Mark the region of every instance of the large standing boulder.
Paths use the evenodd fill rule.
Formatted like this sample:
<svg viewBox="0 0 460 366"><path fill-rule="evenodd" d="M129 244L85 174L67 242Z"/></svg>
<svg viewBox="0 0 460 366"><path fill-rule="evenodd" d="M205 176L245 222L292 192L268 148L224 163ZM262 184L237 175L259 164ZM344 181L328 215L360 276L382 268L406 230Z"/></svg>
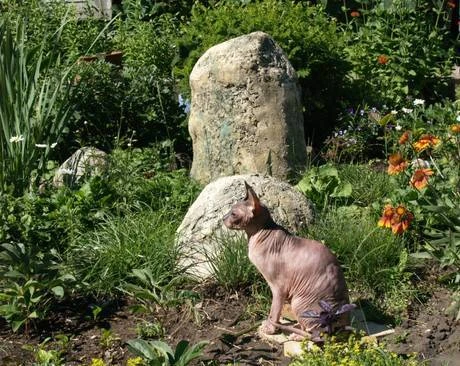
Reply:
<svg viewBox="0 0 460 366"><path fill-rule="evenodd" d="M218 177L237 174L254 173L268 174L281 179L287 178L292 172L304 166L306 157L300 90L295 71L282 50L269 35L262 32L255 32L250 34L235 38L210 48L197 62L190 75L191 95L191 111L189 119L189 130L193 144L193 162L191 170L191 176L201 183L206 184Z"/></svg>
<svg viewBox="0 0 460 366"><path fill-rule="evenodd" d="M261 200L269 209L275 222L283 226L292 232L297 232L308 225L311 221L313 216L311 205L304 195L289 184L272 177L253 174L249 175L239 175L220 178L207 185L189 209L177 231L176 239L184 255L183 265L191 268L190 272L204 278L209 275L210 269L206 254L215 252L218 239L222 237L231 237L242 233L229 230L223 225L222 217L229 211L231 206L239 200L244 198L245 190L244 181L251 185Z"/></svg>

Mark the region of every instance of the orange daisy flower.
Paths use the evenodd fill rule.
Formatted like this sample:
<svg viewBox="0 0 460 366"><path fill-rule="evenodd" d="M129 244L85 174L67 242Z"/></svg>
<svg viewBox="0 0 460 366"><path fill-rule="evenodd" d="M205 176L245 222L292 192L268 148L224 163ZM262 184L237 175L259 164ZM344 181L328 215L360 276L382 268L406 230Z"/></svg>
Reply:
<svg viewBox="0 0 460 366"><path fill-rule="evenodd" d="M434 173L432 169L426 168L428 169L419 169L415 171L410 181L410 185L415 188L419 190L421 190L427 186L428 184L428 177L433 175Z"/></svg>
<svg viewBox="0 0 460 366"><path fill-rule="evenodd" d="M357 11L353 11L350 13L351 17L359 17L360 15L361 14Z"/></svg>
<svg viewBox="0 0 460 366"><path fill-rule="evenodd" d="M402 145L404 144L408 141L410 137L410 133L409 131L405 131L401 136L399 139L398 143Z"/></svg>
<svg viewBox="0 0 460 366"><path fill-rule="evenodd" d="M454 133L458 133L456 134L460 133L460 124L455 124L450 126L450 130Z"/></svg>
<svg viewBox="0 0 460 366"><path fill-rule="evenodd" d="M380 64L384 65L388 63L389 59L389 57L383 54L382 54L378 56L377 61Z"/></svg>
<svg viewBox="0 0 460 366"><path fill-rule="evenodd" d="M389 175L396 175L403 171L407 168L408 164L399 152L398 152L391 155L390 156L388 160L389 164L388 169L387 171Z"/></svg>
<svg viewBox="0 0 460 366"><path fill-rule="evenodd" d="M395 212L393 207L390 205L386 205L384 209L383 214L379 221L378 220L378 225L379 227L383 227L390 228L391 226L391 222Z"/></svg>
<svg viewBox="0 0 460 366"><path fill-rule="evenodd" d="M391 226L393 234L400 234L407 230L410 225L410 224L414 217L412 213L405 208L404 206L400 205L394 209L395 213L392 219Z"/></svg>
<svg viewBox="0 0 460 366"><path fill-rule="evenodd" d="M413 144L415 145L413 145L417 152L420 152L428 148L431 148L437 146L440 142L441 140L437 137L433 135L429 134L423 134L418 141Z"/></svg>

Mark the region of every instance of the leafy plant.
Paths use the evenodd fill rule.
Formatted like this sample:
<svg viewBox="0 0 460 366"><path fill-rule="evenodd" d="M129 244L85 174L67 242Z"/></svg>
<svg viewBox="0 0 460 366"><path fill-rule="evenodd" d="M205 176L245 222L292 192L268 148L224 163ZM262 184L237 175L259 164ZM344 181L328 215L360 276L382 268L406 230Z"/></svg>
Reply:
<svg viewBox="0 0 460 366"><path fill-rule="evenodd" d="M51 151L60 140L61 135L65 127L71 108L66 99L70 90L68 80L68 76L71 69L67 68L60 72L61 60L60 55L44 52L45 35L40 46L33 48L26 47L26 37L24 28L20 22L14 34L6 25L5 20L0 19L0 92L2 96L0 106L0 123L2 130L0 137L0 193L10 190L16 195L20 195L32 184L36 184L46 165L47 158Z"/></svg>
<svg viewBox="0 0 460 366"><path fill-rule="evenodd" d="M209 342L205 341L198 342L198 344L190 345L188 341L183 340L179 342L174 351L167 343L160 341L148 341L138 339L134 340L131 340L127 342L129 350L136 355L143 357L146 361L148 365L158 365L167 366L171 365L182 366L188 365L193 360L201 356L204 348Z"/></svg>
<svg viewBox="0 0 460 366"><path fill-rule="evenodd" d="M125 283L122 287L122 291L123 291L137 299L140 304L135 306L135 310L140 311L146 311L155 312L156 307L165 308L176 306L185 302L187 300L194 299L198 296L195 292L186 290L177 290L178 285L188 279L182 276L178 276L173 278L167 282L167 278L164 275L159 277L154 277L152 273L149 269L133 269L132 276L141 284Z"/></svg>
<svg viewBox="0 0 460 366"><path fill-rule="evenodd" d="M424 365L418 360L416 355L411 355L407 358L399 355L386 349L384 345L360 337L352 333L347 339L341 340L335 337L326 338L326 340L323 347L314 346L305 351L290 364L294 366L325 366L332 365L347 366L351 365L376 366L409 366Z"/></svg>
<svg viewBox="0 0 460 366"><path fill-rule="evenodd" d="M414 2L394 1L383 3L376 1L358 1L354 16L349 18L344 30L347 40L347 45L344 49L347 59L352 65L352 71L349 76L355 85L354 91L359 103L380 107L386 104L394 107L404 105L408 96L438 101L448 95L449 79L453 62L454 48L449 46L449 15L443 2L433 3L426 0L419 0ZM349 13L346 3L344 10Z"/></svg>
<svg viewBox="0 0 460 366"><path fill-rule="evenodd" d="M63 357L62 352L58 350L48 349L47 345L51 340L51 338L47 338L37 346L29 346L27 345L23 348L30 351L34 353L35 362L32 366L60 366L65 364Z"/></svg>
<svg viewBox="0 0 460 366"><path fill-rule="evenodd" d="M317 167L313 167L307 171L307 172L301 180L295 187L297 188L320 207L325 208L330 202L330 198L348 198L352 193L352 187L350 183L342 180L339 176L338 170L333 165L328 164Z"/></svg>
<svg viewBox="0 0 460 366"><path fill-rule="evenodd" d="M28 333L30 323L37 319L43 319L47 311L50 301L55 297L62 298L64 295L64 290L67 282L75 279L70 275L59 275L55 260L53 260L53 253L43 253L33 251L37 248L31 248L21 244L12 244L9 243L1 245L1 250L0 254L2 261L0 268L0 273L4 279L0 284L3 292L0 297L0 315L3 317L11 324L13 331L18 331L23 325Z"/></svg>
<svg viewBox="0 0 460 366"><path fill-rule="evenodd" d="M136 334L137 334L139 338L145 339L152 338L159 338L164 336L165 329L159 321L155 321L151 322L147 321L142 321L141 323L136 326Z"/></svg>

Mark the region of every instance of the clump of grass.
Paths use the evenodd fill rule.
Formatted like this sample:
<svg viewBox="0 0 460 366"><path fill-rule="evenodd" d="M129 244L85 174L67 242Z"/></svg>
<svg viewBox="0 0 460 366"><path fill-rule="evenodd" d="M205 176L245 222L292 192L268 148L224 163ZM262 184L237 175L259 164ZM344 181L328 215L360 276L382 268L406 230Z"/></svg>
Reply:
<svg viewBox="0 0 460 366"><path fill-rule="evenodd" d="M174 243L174 234L179 223L177 219L167 211L157 211L153 212L148 208L136 213L132 213L122 217L109 216L93 231L82 233L76 238L68 255L67 260L70 266L75 272L76 278L88 289L100 295L110 295L114 293L119 285L129 278L133 269L148 268L156 279L164 279L165 273L174 276L177 272L178 250Z"/></svg>
<svg viewBox="0 0 460 366"><path fill-rule="evenodd" d="M204 252L205 257L209 264L212 275L218 284L228 290L237 290L242 289L263 281L262 277L254 266L250 261L248 257L248 246L247 239L244 234L238 235L225 233L223 232L213 237L215 245L215 250Z"/></svg>
<svg viewBox="0 0 460 366"><path fill-rule="evenodd" d="M342 180L350 183L353 186L350 200L354 203L361 206L369 206L385 197L389 196L395 187L392 186L389 175L384 171L379 170L369 165L363 164L342 164L338 166L339 175Z"/></svg>
<svg viewBox="0 0 460 366"><path fill-rule="evenodd" d="M385 303L386 296L397 291L403 304L398 304L394 312L404 308L411 294L408 288L409 273L407 271L407 257L406 244L403 237L394 235L390 232L377 227L376 221L368 209L363 209L356 206L334 208L323 213L314 224L309 227L307 235L328 245L336 254L344 269L350 289L364 293L372 298L377 299Z"/></svg>

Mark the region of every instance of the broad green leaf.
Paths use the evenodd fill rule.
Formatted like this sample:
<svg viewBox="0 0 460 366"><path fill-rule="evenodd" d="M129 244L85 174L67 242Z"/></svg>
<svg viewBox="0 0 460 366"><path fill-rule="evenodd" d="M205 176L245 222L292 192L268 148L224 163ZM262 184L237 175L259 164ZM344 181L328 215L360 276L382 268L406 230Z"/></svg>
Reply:
<svg viewBox="0 0 460 366"><path fill-rule="evenodd" d="M51 290L55 295L62 298L64 295L64 290L62 286L56 286L51 289Z"/></svg>
<svg viewBox="0 0 460 366"><path fill-rule="evenodd" d="M333 192L330 196L333 197L350 197L352 193L352 185L348 182L340 182L338 186L335 188Z"/></svg>

